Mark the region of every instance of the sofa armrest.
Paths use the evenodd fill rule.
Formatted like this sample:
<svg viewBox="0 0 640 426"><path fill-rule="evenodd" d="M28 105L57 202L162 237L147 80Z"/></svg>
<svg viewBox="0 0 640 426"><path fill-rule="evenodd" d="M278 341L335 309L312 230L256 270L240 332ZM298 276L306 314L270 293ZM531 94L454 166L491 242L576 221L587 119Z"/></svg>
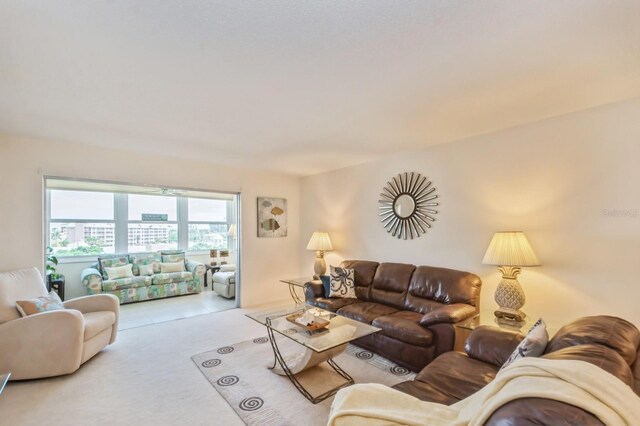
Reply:
<svg viewBox="0 0 640 426"><path fill-rule="evenodd" d="M86 286L90 294L97 294L102 292L102 276L98 270L94 268L85 268L81 273L81 279L82 283Z"/></svg>
<svg viewBox="0 0 640 426"><path fill-rule="evenodd" d="M439 308L425 314L420 321L420 324L425 327L428 327L434 324L443 323L455 323L471 317L477 313L476 307L466 304L457 304L445 305Z"/></svg>
<svg viewBox="0 0 640 426"><path fill-rule="evenodd" d="M199 277L203 277L205 274L206 270L204 264L201 263L196 261L190 260L189 260L185 262L185 264L186 270L193 273L195 275Z"/></svg>
<svg viewBox="0 0 640 426"><path fill-rule="evenodd" d="M320 297L324 297L325 293L322 281L318 280L314 280L308 282L304 284L305 300L314 299Z"/></svg>
<svg viewBox="0 0 640 426"><path fill-rule="evenodd" d="M12 372L12 380L20 380L54 376L71 373L80 366L83 347L84 321L82 314L78 310L63 309L36 314L6 322L0 325L0 347L2 351L0 358L0 371Z"/></svg>
<svg viewBox="0 0 640 426"><path fill-rule="evenodd" d="M114 312L118 317L120 308L118 296L110 294L100 294L96 295L92 295L80 297L63 302L64 308L77 310L83 313L103 311L109 311Z"/></svg>
<svg viewBox="0 0 640 426"><path fill-rule="evenodd" d="M500 368L507 360L524 337L523 335L491 326L481 326L473 330L467 339L465 345L465 351L469 357L478 360L492 364Z"/></svg>
<svg viewBox="0 0 640 426"><path fill-rule="evenodd" d="M113 326L110 341L111 344L115 341L117 333L119 320L120 303L119 298L112 294L105 293L86 296L66 301L62 303L68 310L75 310L84 313L103 311L107 311L114 312L115 316L115 322Z"/></svg>

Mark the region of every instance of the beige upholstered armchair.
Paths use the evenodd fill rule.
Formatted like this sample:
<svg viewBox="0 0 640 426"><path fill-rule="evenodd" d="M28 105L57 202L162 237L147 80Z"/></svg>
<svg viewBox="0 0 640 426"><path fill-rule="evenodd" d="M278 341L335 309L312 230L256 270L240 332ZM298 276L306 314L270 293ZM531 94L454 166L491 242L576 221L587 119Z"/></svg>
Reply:
<svg viewBox="0 0 640 426"><path fill-rule="evenodd" d="M0 273L0 372L11 372L11 380L22 380L62 375L74 372L85 362L115 340L117 332L119 312L119 302L117 297L109 294L92 295L63 302L66 309L43 312L22 318L16 307L15 301L39 297L48 294L39 271L35 268Z"/></svg>

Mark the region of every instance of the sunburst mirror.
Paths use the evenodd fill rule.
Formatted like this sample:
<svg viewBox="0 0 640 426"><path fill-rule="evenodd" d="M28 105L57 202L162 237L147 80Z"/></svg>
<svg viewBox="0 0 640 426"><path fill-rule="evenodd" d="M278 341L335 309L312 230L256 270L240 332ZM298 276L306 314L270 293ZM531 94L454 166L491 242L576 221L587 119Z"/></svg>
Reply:
<svg viewBox="0 0 640 426"><path fill-rule="evenodd" d="M380 195L379 206L379 215L382 224L391 235L400 239L414 239L427 232L435 220L433 216L438 213L434 208L438 207L436 189L426 177L414 172L405 172L393 177L386 185Z"/></svg>

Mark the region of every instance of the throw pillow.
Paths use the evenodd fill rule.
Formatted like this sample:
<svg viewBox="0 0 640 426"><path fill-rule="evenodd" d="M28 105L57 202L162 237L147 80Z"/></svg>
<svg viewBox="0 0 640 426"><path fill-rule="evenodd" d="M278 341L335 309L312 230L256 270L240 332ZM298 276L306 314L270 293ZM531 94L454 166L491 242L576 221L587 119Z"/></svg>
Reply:
<svg viewBox="0 0 640 426"><path fill-rule="evenodd" d="M161 254L161 261L164 263L174 263L180 261L184 262L186 261L185 256L185 252L180 250L171 250L167 251L162 251Z"/></svg>
<svg viewBox="0 0 640 426"><path fill-rule="evenodd" d="M160 265L161 273L166 273L181 272L185 271L184 264L184 262L175 262L173 263L161 263Z"/></svg>
<svg viewBox="0 0 640 426"><path fill-rule="evenodd" d="M331 292L331 276L329 275L321 275L320 278L321 279L324 290L324 297L329 297L329 296Z"/></svg>
<svg viewBox="0 0 640 426"><path fill-rule="evenodd" d="M115 267L108 267L104 268L107 275L107 280L113 280L123 278L130 278L134 276L132 269L133 265L128 263L127 265Z"/></svg>
<svg viewBox="0 0 640 426"><path fill-rule="evenodd" d="M545 322L540 318L533 326L508 359L501 368L502 370L517 360L526 357L537 357L543 354L548 342L549 338Z"/></svg>
<svg viewBox="0 0 640 426"><path fill-rule="evenodd" d="M330 290L329 297L346 298L356 298L355 289L355 282L354 277L355 273L354 269L349 269L331 266L330 269Z"/></svg>
<svg viewBox="0 0 640 426"><path fill-rule="evenodd" d="M16 307L22 317L24 317L42 312L65 309L63 304L56 292L51 291L48 295L26 300L16 301Z"/></svg>
<svg viewBox="0 0 640 426"><path fill-rule="evenodd" d="M130 263L128 255L109 255L105 256L98 257L98 266L104 280L108 279L107 272L106 274L105 268L110 268L127 265L126 264Z"/></svg>
<svg viewBox="0 0 640 426"><path fill-rule="evenodd" d="M150 276L154 274L154 264L150 264L146 265L140 264L139 266L138 264L139 274L141 276Z"/></svg>

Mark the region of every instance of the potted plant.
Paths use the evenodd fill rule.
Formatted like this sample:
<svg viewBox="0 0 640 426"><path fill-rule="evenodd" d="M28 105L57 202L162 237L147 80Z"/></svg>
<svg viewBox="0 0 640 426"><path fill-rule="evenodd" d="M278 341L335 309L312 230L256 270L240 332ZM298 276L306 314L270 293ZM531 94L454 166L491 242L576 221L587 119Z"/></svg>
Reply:
<svg viewBox="0 0 640 426"><path fill-rule="evenodd" d="M65 277L57 272L57 266L59 262L58 258L54 255L52 247L48 246L46 249L46 279L48 291L51 291L52 288L56 290L61 299L64 300Z"/></svg>
<svg viewBox="0 0 640 426"><path fill-rule="evenodd" d="M46 274L48 280L54 280L60 278L60 274L55 271L59 262L57 257L53 253L52 247L48 246L46 248Z"/></svg>

